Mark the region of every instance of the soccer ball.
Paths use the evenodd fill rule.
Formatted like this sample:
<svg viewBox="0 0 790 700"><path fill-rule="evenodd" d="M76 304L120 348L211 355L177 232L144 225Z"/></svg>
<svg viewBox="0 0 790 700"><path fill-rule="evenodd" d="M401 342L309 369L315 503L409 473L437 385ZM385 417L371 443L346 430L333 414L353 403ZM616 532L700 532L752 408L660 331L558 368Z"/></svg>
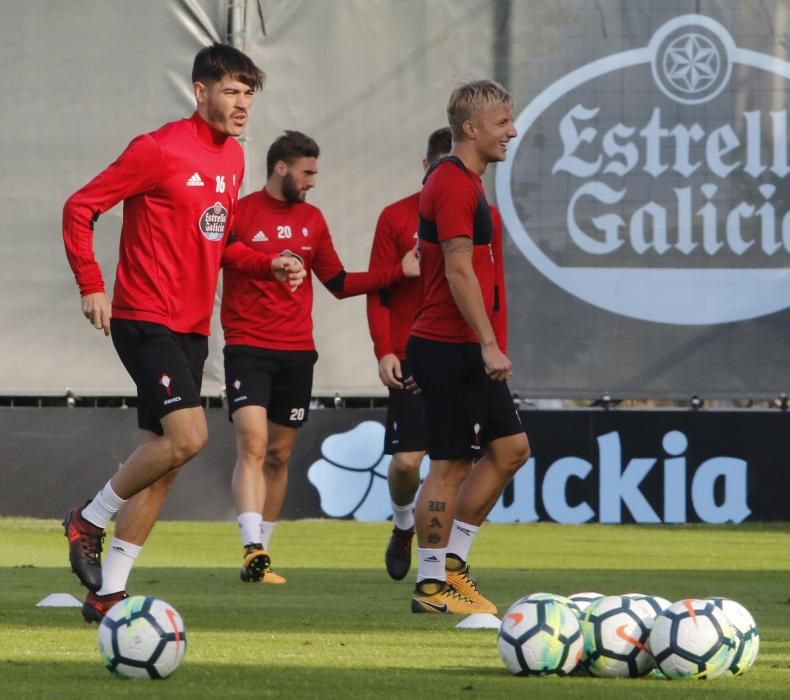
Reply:
<svg viewBox="0 0 790 700"><path fill-rule="evenodd" d="M653 668L654 663L647 644L651 624L655 615L648 603L625 596L606 596L592 602L587 608L581 621L581 625L584 641L584 666L593 675L599 677L637 677L647 673Z"/></svg>
<svg viewBox="0 0 790 700"><path fill-rule="evenodd" d="M671 679L684 678L714 679L728 672L738 647L737 638L724 613L710 600L686 599L673 604L656 617L650 632L649 645L660 670L666 676Z"/></svg>
<svg viewBox="0 0 790 700"><path fill-rule="evenodd" d="M574 603L580 611L582 614L592 602L600 598L604 598L604 595L596 592L582 592L569 595L568 599Z"/></svg>
<svg viewBox="0 0 790 700"><path fill-rule="evenodd" d="M625 597L644 602L650 606L654 612L654 616L659 614L671 605L670 601L664 598L657 596L652 596L639 593L630 593L625 595Z"/></svg>
<svg viewBox="0 0 790 700"><path fill-rule="evenodd" d="M552 675L567 676L577 667L582 655L583 643L578 621L575 614L567 606L547 598L533 599L526 597L514 603L504 616L498 634L498 648L503 661L512 673L520 675Z"/></svg>
<svg viewBox="0 0 790 700"><path fill-rule="evenodd" d="M747 609L735 601L721 597L710 597L706 599L713 601L717 608L723 611L735 634L737 641L737 648L730 669L732 675L740 675L752 666L758 654L760 638L758 630L754 619Z"/></svg>
<svg viewBox="0 0 790 700"><path fill-rule="evenodd" d="M135 596L120 601L109 610L100 624L98 638L99 651L103 662L110 672L122 678L164 679L177 669L183 659L186 649L186 634L182 618L174 608L160 599L144 596Z"/></svg>
<svg viewBox="0 0 790 700"><path fill-rule="evenodd" d="M532 593L521 600L531 600L544 599L553 600L556 602L566 606L572 610L576 617L580 619L582 616L582 610L574 601L567 597L558 594L545 592L539 592L537 593Z"/></svg>

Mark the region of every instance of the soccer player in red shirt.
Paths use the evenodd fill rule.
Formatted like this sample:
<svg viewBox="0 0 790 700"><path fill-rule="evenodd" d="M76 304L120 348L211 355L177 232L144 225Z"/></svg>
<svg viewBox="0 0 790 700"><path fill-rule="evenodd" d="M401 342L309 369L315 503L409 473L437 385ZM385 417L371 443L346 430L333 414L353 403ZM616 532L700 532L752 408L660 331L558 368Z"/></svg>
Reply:
<svg viewBox="0 0 790 700"><path fill-rule="evenodd" d="M68 200L63 212L63 234L67 255L80 290L83 313L95 328L111 336L117 353L138 388L138 425L144 432L144 440L87 506L74 508L64 520L72 570L90 591L81 611L87 622L100 620L111 605L124 597L129 572L155 522L179 468L204 448L208 432L199 394L216 283L221 263L258 277L299 285L305 273L296 259L256 254L227 236L244 170L243 153L235 138L245 129L254 92L262 86L264 75L246 55L231 46L216 44L202 49L195 57L192 76L197 107L191 118L169 123L153 132L135 138L117 160ZM93 222L120 201L124 202L118 267L111 305L93 251ZM118 512L116 533L103 567L101 553L106 524Z"/></svg>
<svg viewBox="0 0 790 700"><path fill-rule="evenodd" d="M313 366L317 359L312 330L313 273L336 298L364 294L390 285L406 276L420 274L413 245L390 266L371 272L347 273L334 248L329 230L320 210L305 201L308 191L314 187L318 169L319 147L313 139L297 131L287 131L272 144L267 154L267 181L263 189L241 199L232 233L254 250L301 259L308 274L304 285L293 293L278 285L262 283L225 269L221 318L225 334L225 377L229 411L236 437L237 457L233 473L232 486L244 551L241 581L283 584L286 579L272 569L268 545L286 494L289 461L298 429L307 420L312 386Z"/></svg>
<svg viewBox="0 0 790 700"><path fill-rule="evenodd" d="M420 483L420 467L427 448L425 416L421 398L403 385L404 378L411 375L406 359L406 344L419 300L419 279L407 279L367 297L368 322L381 381L389 389L384 452L392 456L388 471L388 484L393 514L393 529L385 553L385 567L391 578L399 580L405 577L411 565L411 554L414 531L414 500ZM417 237L419 191L384 208L379 216L371 252L369 270L392 266L410 248ZM495 260L495 298L492 321L499 346L506 353L507 341L507 312L502 253L502 223L498 212L492 205L492 249ZM426 155L422 162L424 172L434 162L450 153L452 146L452 135L449 126L432 132L428 139Z"/></svg>
<svg viewBox="0 0 790 700"><path fill-rule="evenodd" d="M516 134L512 117L512 97L495 81L484 80L463 84L452 93L447 110L453 138L452 154L429 169L419 199L419 239L421 299L407 345L407 358L425 405L430 469L418 496L415 512L418 552L417 584L411 603L412 612L465 614L496 611L496 607L480 593L466 563L472 541L502 491L529 456L528 441L505 380L512 376L512 364L499 346L491 321L495 298L495 260L492 250L492 218L480 178L489 163L505 160L507 144Z"/></svg>

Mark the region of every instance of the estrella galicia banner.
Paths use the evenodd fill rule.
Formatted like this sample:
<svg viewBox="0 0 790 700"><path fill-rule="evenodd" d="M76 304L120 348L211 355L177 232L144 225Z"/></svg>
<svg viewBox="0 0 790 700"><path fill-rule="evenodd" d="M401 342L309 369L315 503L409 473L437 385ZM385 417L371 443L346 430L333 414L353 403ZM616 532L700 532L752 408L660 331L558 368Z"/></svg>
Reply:
<svg viewBox="0 0 790 700"><path fill-rule="evenodd" d="M545 29L552 38L529 70L516 59L522 49L516 23L511 43L510 82L519 102L515 110L517 137L509 145L508 159L496 171L496 199L511 240L507 261L511 332L510 354L516 368L514 387L532 396L593 397L607 393L619 397L706 398L774 397L789 387L787 351L790 342L790 222L788 123L790 64L777 20L790 18L783 3L724 2L600 2L600 12L571 12Z"/></svg>

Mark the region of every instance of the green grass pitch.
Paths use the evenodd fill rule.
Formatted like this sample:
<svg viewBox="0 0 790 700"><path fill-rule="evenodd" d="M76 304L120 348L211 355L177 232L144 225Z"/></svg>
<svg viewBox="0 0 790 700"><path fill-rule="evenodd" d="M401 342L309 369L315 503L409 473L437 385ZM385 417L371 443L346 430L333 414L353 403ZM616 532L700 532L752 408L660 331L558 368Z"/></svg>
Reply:
<svg viewBox="0 0 790 700"><path fill-rule="evenodd" d="M672 599L724 595L743 603L756 618L761 634L761 652L753 669L743 676L712 681L606 680L586 677L524 678L511 676L499 659L493 630L454 630L458 617L409 613L412 574L400 583L389 580L383 568L383 553L390 525L341 521L282 522L275 533L272 549L276 569L288 577L288 585L279 587L239 583L240 548L234 523L163 522L157 526L130 579L129 593L159 596L175 606L185 619L189 645L183 666L169 679L158 682L118 680L102 668L96 646L96 627L83 624L77 609L40 609L34 605L48 593L69 592L81 599L84 593L68 569L65 538L55 521L0 518L0 698L409 698L581 698L587 699L697 698L790 698L790 525L700 526L632 526L486 525L476 540L471 559L482 590L504 611L518 597L537 590L569 594L589 589L608 594L642 592Z"/></svg>

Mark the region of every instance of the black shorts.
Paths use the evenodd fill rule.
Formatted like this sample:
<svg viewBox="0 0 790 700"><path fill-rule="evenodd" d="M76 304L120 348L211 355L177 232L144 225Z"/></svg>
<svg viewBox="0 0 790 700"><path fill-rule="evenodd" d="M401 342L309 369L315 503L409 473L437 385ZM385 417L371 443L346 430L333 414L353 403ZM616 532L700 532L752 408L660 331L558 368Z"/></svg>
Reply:
<svg viewBox="0 0 790 700"><path fill-rule="evenodd" d="M194 333L177 333L160 324L115 318L111 319L111 337L117 353L137 387L138 403L138 426L162 436L161 418L178 409L201 406L200 394L203 374L203 368L208 352L208 337Z"/></svg>
<svg viewBox="0 0 790 700"><path fill-rule="evenodd" d="M420 397L405 389L394 389L390 388L386 420L385 443L384 453L390 455L401 452L427 451L427 437L424 406ZM406 361L401 361L401 369L404 377L410 376L411 372Z"/></svg>
<svg viewBox="0 0 790 700"><path fill-rule="evenodd" d="M275 350L239 345L232 345L224 347L225 380L230 420L234 411L245 406L253 405L267 407L267 418L274 423L289 427L299 427L307 420L312 389L313 367L319 355L313 350L305 351Z"/></svg>
<svg viewBox="0 0 790 700"><path fill-rule="evenodd" d="M479 344L473 343L443 343L410 336L407 348L408 359L424 403L428 438L428 455L435 460L477 458L482 454L485 445L493 440L525 432L506 382L493 380L486 374Z"/></svg>

